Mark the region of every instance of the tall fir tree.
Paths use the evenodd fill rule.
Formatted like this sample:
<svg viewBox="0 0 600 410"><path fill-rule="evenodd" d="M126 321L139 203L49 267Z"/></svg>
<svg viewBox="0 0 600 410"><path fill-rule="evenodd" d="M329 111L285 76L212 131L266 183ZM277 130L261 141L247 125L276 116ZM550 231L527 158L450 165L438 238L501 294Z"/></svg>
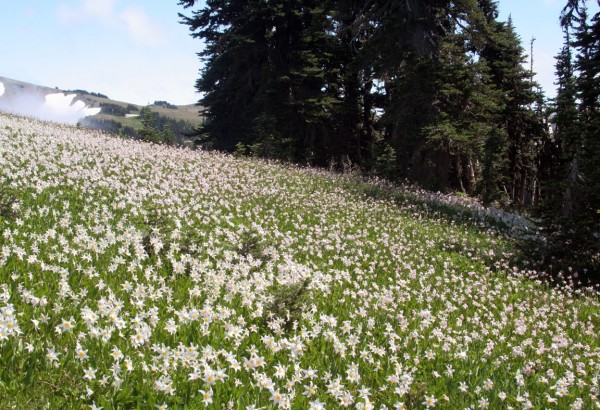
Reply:
<svg viewBox="0 0 600 410"><path fill-rule="evenodd" d="M570 255L575 260L586 263L591 262L598 279L600 270L600 162L600 142L598 136L600 125L599 105L600 101L600 36L599 13L589 18L585 0L569 0L561 15L561 23L567 35L565 46L557 58L558 94L555 103L555 113L554 120L559 151L552 179L561 193L550 192L546 195L543 214L553 251Z"/></svg>
<svg viewBox="0 0 600 410"><path fill-rule="evenodd" d="M489 18L489 37L480 54L489 68L491 82L500 94L499 105L500 109L496 125L506 134L507 142L506 148L507 168L505 191L513 205L519 207L532 205L537 179L537 160L538 142L542 140L545 134L544 120L534 108L538 97L536 91L537 85L533 80L534 73L524 68L525 57L524 50L510 18L506 24ZM498 12L492 7L487 7L494 16Z"/></svg>
<svg viewBox="0 0 600 410"><path fill-rule="evenodd" d="M577 208L577 219L592 228L585 231L589 231L590 249L600 254L600 93L600 11L589 18L585 7L580 7L579 23L574 32L575 38L574 45L578 52L575 62L575 67L578 73L576 84L578 93L580 123L578 130L581 134L581 141L580 152L576 155L579 160L578 170L580 174L579 178L581 182Z"/></svg>
<svg viewBox="0 0 600 410"><path fill-rule="evenodd" d="M324 28L327 24L326 2L308 1L231 1L209 0L202 9L193 12L191 17L181 16L183 23L189 25L194 37L203 39L206 45L200 56L205 60L205 67L196 87L204 96L200 104L207 108L207 120L203 131L206 140L215 148L231 151L241 144L248 147L257 155L304 162L315 156L315 152L329 151L330 145L322 136L330 134L332 113L338 101L325 91L327 87L324 69L331 53L331 44ZM183 0L179 3L187 8L195 5L197 1Z"/></svg>
<svg viewBox="0 0 600 410"><path fill-rule="evenodd" d="M480 161L486 137L491 134L497 109L497 93L489 82L488 68L483 60L476 60L471 52L474 48L473 27L467 26L463 28L455 27L448 27L453 34L447 35L441 42L439 59L436 64L435 82L436 96L433 121L423 129L426 139L427 153L437 168L436 177L441 186L472 194L479 192L480 167L476 164Z"/></svg>
<svg viewBox="0 0 600 410"><path fill-rule="evenodd" d="M372 65L360 59L366 50L366 44L375 29L368 18L374 6L363 1L353 0L334 0L331 4L330 18L332 23L330 34L330 38L334 47L334 52L328 66L329 72L334 74L329 84L336 94L339 104L335 113L336 134L339 145L333 162L350 161L364 168L368 168L373 162L373 147L375 138L373 104L373 72Z"/></svg>
<svg viewBox="0 0 600 410"><path fill-rule="evenodd" d="M194 11L191 17L180 15L183 23L189 26L192 36L204 40L204 49L198 54L205 64L200 77L196 83L196 90L204 95L200 103L204 108L205 125L202 130L202 140L217 150L233 150L238 143L248 144L252 142L250 132L253 126L252 120L260 111L256 103L256 97L260 92L268 73L264 63L268 58L267 48L263 41L267 28L256 3L250 4L246 1L207 0L204 8ZM193 7L197 2L193 0L183 0L178 3L186 8Z"/></svg>
<svg viewBox="0 0 600 410"><path fill-rule="evenodd" d="M446 35L442 20L446 19L449 1L443 0L433 1L413 0L398 2L381 0L372 2L372 6L365 17L374 28L372 35L367 40L363 52L360 56L362 64L370 66L377 89L373 94L373 107L381 113L378 123L383 132L382 152L396 152L398 177L408 177L423 181L429 179L425 164L428 160L424 158L426 138L421 131L435 119L434 105L436 97L435 73L437 60L439 56L440 40Z"/></svg>
<svg viewBox="0 0 600 410"><path fill-rule="evenodd" d="M552 134L545 142L542 152L541 174L543 203L541 205L543 217L547 226L552 229L573 216L573 192L577 184L577 173L570 172L577 161L579 148L582 144L578 117L576 79L573 66L572 45L569 28L565 26L565 44L556 58L556 75L557 95L552 104Z"/></svg>

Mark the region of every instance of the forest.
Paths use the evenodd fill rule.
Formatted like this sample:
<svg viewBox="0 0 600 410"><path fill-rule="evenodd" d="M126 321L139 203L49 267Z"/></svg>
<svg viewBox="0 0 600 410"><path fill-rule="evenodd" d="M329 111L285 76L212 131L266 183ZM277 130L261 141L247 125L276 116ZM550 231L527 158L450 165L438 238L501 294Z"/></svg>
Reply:
<svg viewBox="0 0 600 410"><path fill-rule="evenodd" d="M491 0L353 0L299 1L179 0L185 11L179 15L182 23L188 26L192 36L204 42L199 55L204 65L196 85L206 122L196 133L204 147L315 166L354 170L396 181L411 181L431 190L463 193L499 207L523 210L537 219L547 235L549 257L561 256L567 247L570 260L590 260L597 265L600 248L600 145L597 135L599 124L599 14L590 15L585 0L567 0L559 20L564 34L564 43L556 58L557 98L548 100L534 78L535 73L525 64L528 58L511 20L499 21L498 2Z"/></svg>

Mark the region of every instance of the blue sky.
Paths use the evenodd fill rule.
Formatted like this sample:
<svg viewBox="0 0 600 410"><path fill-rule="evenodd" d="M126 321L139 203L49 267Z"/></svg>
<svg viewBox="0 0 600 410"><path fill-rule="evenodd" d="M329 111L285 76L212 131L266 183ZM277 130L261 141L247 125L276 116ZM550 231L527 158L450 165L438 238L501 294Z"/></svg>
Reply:
<svg viewBox="0 0 600 410"><path fill-rule="evenodd" d="M199 74L200 64L196 55L201 46L200 41L192 39L186 26L179 24L178 12L182 12L183 8L177 5L177 0L154 0L150 1L134 0L30 0L26 1L0 0L0 76L63 89L81 88L90 91L103 93L114 99L145 105L156 100L165 100L175 104L188 104L198 101L193 85Z"/></svg>
<svg viewBox="0 0 600 410"><path fill-rule="evenodd" d="M0 75L37 84L66 89L80 88L106 94L111 98L144 105L161 99L176 104L195 103L199 98L194 89L194 84L199 75L200 63L196 54L201 48L201 42L190 37L187 27L178 23L178 12L190 13L177 4L177 0L32 0L26 1L0 0ZM501 19L507 20L509 13L528 53L531 36L536 38L534 50L534 70L547 95L554 96L553 76L555 56L562 45L562 36L557 18L566 0L499 0Z"/></svg>
<svg viewBox="0 0 600 410"><path fill-rule="evenodd" d="M521 36L522 45L529 57L531 38L535 37L533 52L535 78L541 85L547 97L555 97L554 74L555 58L563 44L563 35L559 23L560 13L567 1L563 0L499 0L500 20L506 21L510 15L517 32ZM588 5L591 12L598 11L596 0L589 0Z"/></svg>

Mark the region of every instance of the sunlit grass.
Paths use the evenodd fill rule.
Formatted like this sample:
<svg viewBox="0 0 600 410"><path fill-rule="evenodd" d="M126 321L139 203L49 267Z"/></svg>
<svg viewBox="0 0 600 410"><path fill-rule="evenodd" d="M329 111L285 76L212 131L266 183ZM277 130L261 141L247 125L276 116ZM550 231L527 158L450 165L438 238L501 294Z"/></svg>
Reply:
<svg viewBox="0 0 600 410"><path fill-rule="evenodd" d="M440 196L416 190L402 193L330 173L277 166L259 161L133 142L90 132L0 114L0 185L6 193L0 220L0 408L155 408L332 408L595 408L598 401L600 303L592 292L543 286L538 273L511 268L512 236L518 236L528 227L521 217L486 210L464 198Z"/></svg>

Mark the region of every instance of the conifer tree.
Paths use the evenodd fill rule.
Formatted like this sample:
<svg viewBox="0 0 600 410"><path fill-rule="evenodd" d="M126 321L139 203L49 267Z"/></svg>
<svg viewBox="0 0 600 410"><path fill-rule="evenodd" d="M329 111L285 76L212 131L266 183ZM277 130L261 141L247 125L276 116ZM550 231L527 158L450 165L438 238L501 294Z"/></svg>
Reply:
<svg viewBox="0 0 600 410"><path fill-rule="evenodd" d="M264 85L269 74L267 65L268 57L268 49L266 43L267 32L272 30L260 2L213 0L207 0L204 7L198 10L194 10L191 17L180 14L183 23L188 25L193 37L204 40L204 49L198 54L205 64L196 85L196 90L204 95L199 103L205 108L203 114L206 119L201 136L202 140L213 148L221 150L233 150L238 143L249 145L253 143L251 131L255 125L254 120L260 115L260 94L265 92ZM198 2L194 0L182 0L178 3L186 8L192 7Z"/></svg>
<svg viewBox="0 0 600 410"><path fill-rule="evenodd" d="M598 257L600 253L600 162L600 142L598 136L600 125L600 115L598 111L600 102L600 38L599 13L589 18L585 0L569 0L561 16L561 23L567 35L565 45L557 59L558 94L554 106L554 124L556 128L556 152L552 169L549 173L542 214L544 219L552 252L566 254L575 260L587 262L591 261L597 273L600 269Z"/></svg>
<svg viewBox="0 0 600 410"><path fill-rule="evenodd" d="M496 146L502 150L504 146L498 147L499 135L505 135L497 130L496 122L498 115L500 94L492 81L486 59L476 57L486 42L485 35L488 31L490 22L495 22L494 17L487 21L486 16L479 4L472 2L462 2L451 6L445 25L447 34L440 40L440 55L436 63L436 100L435 105L436 115L432 125L425 127L428 144L437 151L436 160L439 168L440 154L444 154L449 164L445 172L448 174L447 181L442 180L445 187L471 194L480 194L491 200L499 197L501 177L490 181L482 181L482 170L504 171L503 154L487 155L485 150L492 146Z"/></svg>
<svg viewBox="0 0 600 410"><path fill-rule="evenodd" d="M576 187L576 175L570 173L574 159L579 156L578 150L581 145L581 136L578 118L576 80L574 73L570 29L565 26L565 44L556 58L557 95L552 104L552 116L553 130L552 134L545 142L542 152L541 174L543 202L540 207L544 209L542 214L547 226L554 226L564 223L565 218L572 218L573 196L573 191Z"/></svg>
<svg viewBox="0 0 600 410"><path fill-rule="evenodd" d="M434 107L436 96L435 73L439 50L440 40L445 34L444 21L447 17L448 0L430 1L412 0L405 2L373 1L365 16L374 30L367 40L360 58L362 65L371 65L373 77L379 87L373 96L373 105L381 114L377 125L383 130L382 153L388 145L397 154L398 170L401 177L408 177L422 181L431 179L425 163L429 161L424 158L426 138L422 130L435 119Z"/></svg>
<svg viewBox="0 0 600 410"><path fill-rule="evenodd" d="M362 1L352 0L335 0L331 2L330 17L332 25L328 34L333 47L331 57L326 68L330 76L328 83L329 87L335 94L338 104L334 113L335 132L338 148L335 152L334 162L348 160L365 168L372 166L375 134L373 108L373 69L370 61L362 60L367 42L373 33L374 27L368 17L374 6Z"/></svg>
<svg viewBox="0 0 600 410"><path fill-rule="evenodd" d="M158 143L161 141L161 134L159 130L156 125L156 121L153 112L147 107L143 107L140 113L141 120L143 127L139 132L140 139L144 141Z"/></svg>
<svg viewBox="0 0 600 410"><path fill-rule="evenodd" d="M580 7L579 20L574 33L575 37L574 46L578 51L575 63L575 67L578 73L576 83L579 105L578 109L580 118L578 130L580 134L581 145L575 157L579 162L578 167L580 183L580 191L576 208L578 222L592 227L590 234L590 245L595 251L600 252L600 201L600 40L600 12L588 19L586 7Z"/></svg>
<svg viewBox="0 0 600 410"><path fill-rule="evenodd" d="M324 70L331 52L325 28L327 24L326 2L310 1L231 1L209 0L201 10L193 12L192 17L181 16L184 23L190 26L194 36L203 39L206 45L200 55L206 62L196 88L205 95L200 103L207 108L207 120L203 132L214 148L233 151L240 143L249 147L257 155L300 161L310 159L316 151L327 151L332 148L321 138L331 131L330 117L338 101L326 92L327 86ZM197 1L185 0L179 3L187 8L195 5Z"/></svg>
<svg viewBox="0 0 600 410"><path fill-rule="evenodd" d="M500 108L497 118L497 126L506 133L507 143L506 148L507 166L506 191L511 202L517 206L524 206L532 204L537 177L537 142L543 138L545 132L543 120L533 107L539 97L534 89L538 86L532 79L534 74L523 67L525 60L525 54L509 17L507 24L489 19L489 36L481 52L481 57L488 64L491 82L500 94L498 104ZM489 9L494 16L498 13L488 4Z"/></svg>

